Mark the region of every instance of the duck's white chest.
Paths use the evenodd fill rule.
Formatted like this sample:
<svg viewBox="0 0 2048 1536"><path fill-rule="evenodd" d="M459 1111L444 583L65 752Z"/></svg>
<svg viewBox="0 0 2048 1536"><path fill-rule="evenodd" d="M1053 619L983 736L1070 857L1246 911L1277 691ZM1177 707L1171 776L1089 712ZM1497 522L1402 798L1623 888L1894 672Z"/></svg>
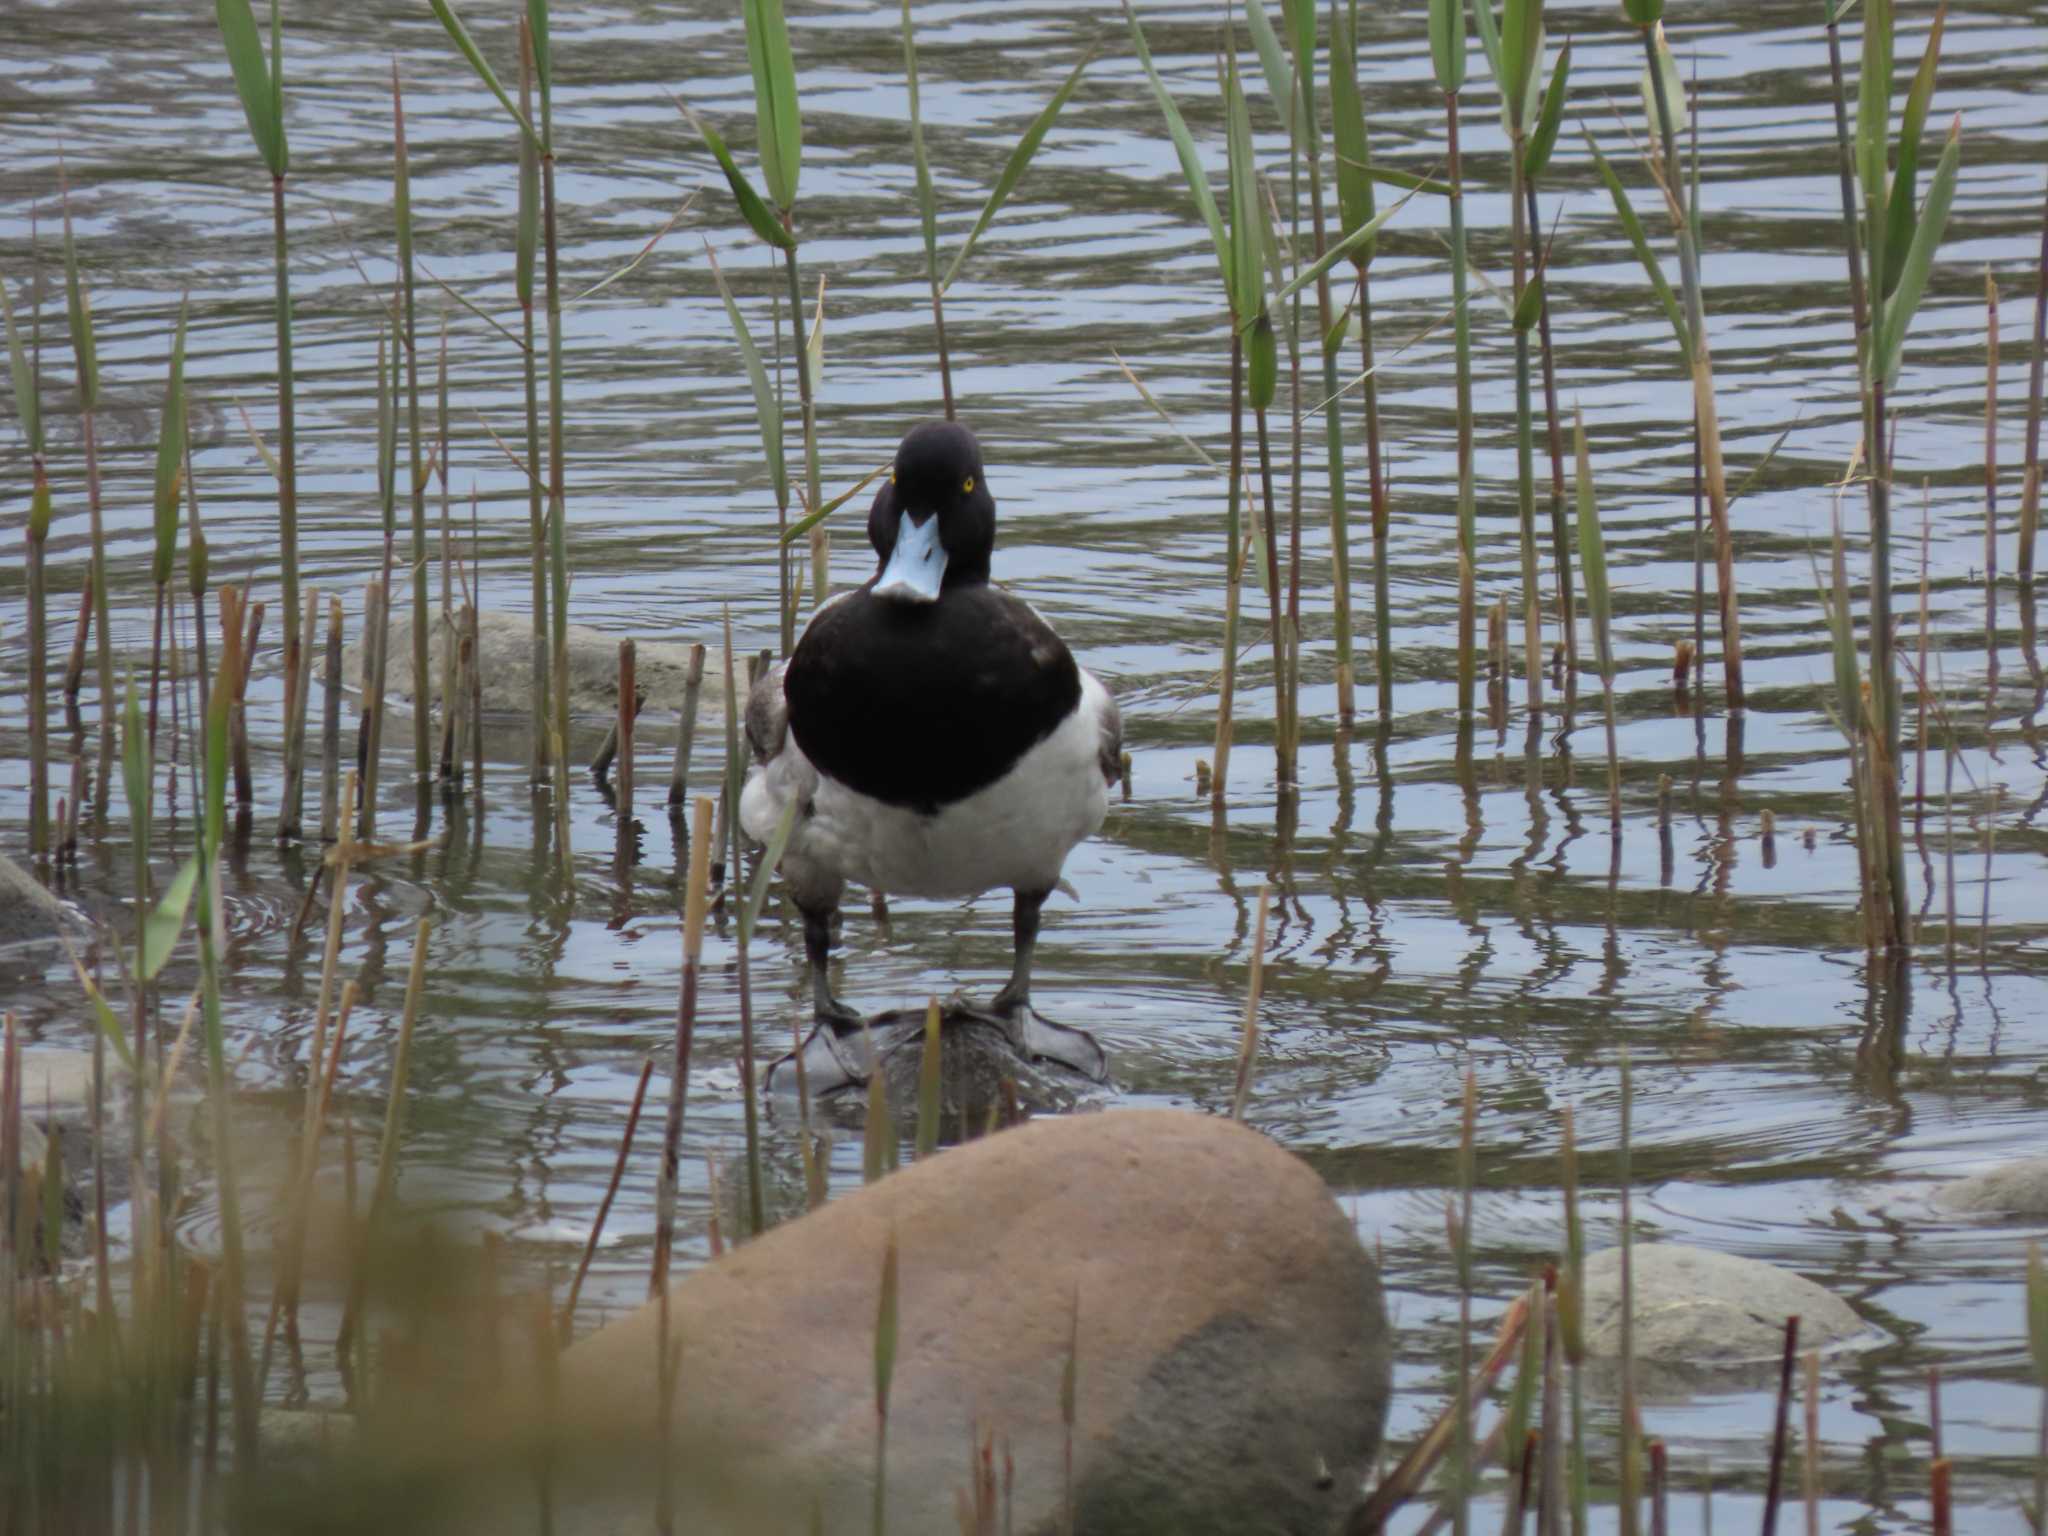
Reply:
<svg viewBox="0 0 2048 1536"><path fill-rule="evenodd" d="M1107 813L1107 792L1101 766L1101 721L1109 698L1099 682L1083 671L1081 704L992 784L930 815L880 802L819 774L807 810L792 829L790 852L837 872L843 878L887 893L934 898L959 898L995 888L1051 889L1071 848L1099 829ZM750 782L742 809L749 833L771 833L782 806L769 803L779 776L773 766ZM792 738L784 755L799 751Z"/></svg>

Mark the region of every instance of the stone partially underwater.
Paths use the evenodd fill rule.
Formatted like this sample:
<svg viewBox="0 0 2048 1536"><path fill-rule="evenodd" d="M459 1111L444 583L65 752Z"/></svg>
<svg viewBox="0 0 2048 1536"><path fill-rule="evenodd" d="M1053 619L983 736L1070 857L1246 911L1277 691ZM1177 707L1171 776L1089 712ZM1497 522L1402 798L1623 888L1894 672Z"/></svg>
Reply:
<svg viewBox="0 0 2048 1536"><path fill-rule="evenodd" d="M477 1531L533 1528L543 1486L554 1530L571 1536L653 1529L659 1477L670 1478L673 1530L761 1533L886 1529L894 1536L951 1536L973 1526L974 1490L1008 1516L984 1528L1040 1533L1332 1533L1353 1509L1380 1443L1391 1385L1388 1328L1377 1269L1319 1176L1262 1135L1224 1120L1178 1111L1116 1111L1032 1122L930 1157L771 1231L671 1284L667 1300L678 1369L668 1438L658 1436L660 1304L651 1302L569 1348L552 1384L469 1392L442 1373L395 1397L326 1473L345 1498L374 1503L379 1481L415 1527ZM899 1290L881 1505L877 1505L877 1328L886 1259L893 1249Z"/></svg>
<svg viewBox="0 0 2048 1536"><path fill-rule="evenodd" d="M1094 1097L1111 1083L1107 1053L1091 1032L1044 1018L1032 1009L1021 1025L1022 1049L1003 1019L958 997L941 1003L939 1047L939 1110L949 1136L971 1134L985 1125L996 1110L1069 1111ZM802 1059L804 1088L818 1104L843 1107L849 1114L865 1104L868 1080L879 1071L892 1112L900 1117L917 1113L926 1051L927 1009L886 1010L871 1017L864 1030L835 1031L829 1024L816 1025L796 1050L786 1054L768 1068L767 1087L774 1094L791 1099L798 1093L798 1058Z"/></svg>

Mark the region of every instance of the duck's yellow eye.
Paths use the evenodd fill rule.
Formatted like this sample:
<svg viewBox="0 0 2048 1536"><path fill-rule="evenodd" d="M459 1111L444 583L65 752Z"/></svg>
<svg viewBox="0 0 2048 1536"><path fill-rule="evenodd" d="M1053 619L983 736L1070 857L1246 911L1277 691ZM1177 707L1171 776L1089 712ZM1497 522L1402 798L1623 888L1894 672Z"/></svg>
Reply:
<svg viewBox="0 0 2048 1536"><path fill-rule="evenodd" d="M897 477L894 471L892 470L889 476L889 482L893 487L897 482Z"/></svg>
<svg viewBox="0 0 2048 1536"><path fill-rule="evenodd" d="M970 475L963 480L962 487L963 493L971 494L974 491L976 482L974 477Z"/></svg>

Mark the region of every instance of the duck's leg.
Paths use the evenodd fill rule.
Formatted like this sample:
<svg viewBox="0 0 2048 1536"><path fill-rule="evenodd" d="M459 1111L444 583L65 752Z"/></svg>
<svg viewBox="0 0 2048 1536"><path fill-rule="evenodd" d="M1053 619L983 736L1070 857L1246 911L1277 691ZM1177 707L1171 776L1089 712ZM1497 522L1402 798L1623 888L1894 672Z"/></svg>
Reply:
<svg viewBox="0 0 2048 1536"><path fill-rule="evenodd" d="M1101 1083L1108 1080L1107 1056L1099 1042L1087 1031L1047 1020L1033 1010L1030 999L1032 962L1040 925L1041 909L1051 890L1018 890L1014 893L1013 922L1015 953L1012 976L991 1003L991 1011L1002 1023L1014 1048L1024 1057L1055 1061Z"/></svg>
<svg viewBox="0 0 2048 1536"><path fill-rule="evenodd" d="M1019 889L1014 892L1013 919L1014 962L1011 977L993 1001L992 1012L1007 1017L1012 1017L1029 1010L1032 961L1040 925L1041 909L1051 890L1030 891Z"/></svg>
<svg viewBox="0 0 2048 1536"><path fill-rule="evenodd" d="M837 902L825 906L798 905L802 917L806 955L810 971L815 1015L820 1022L830 1024L836 1029L857 1028L865 1022L862 1014L833 995L829 981L830 923Z"/></svg>

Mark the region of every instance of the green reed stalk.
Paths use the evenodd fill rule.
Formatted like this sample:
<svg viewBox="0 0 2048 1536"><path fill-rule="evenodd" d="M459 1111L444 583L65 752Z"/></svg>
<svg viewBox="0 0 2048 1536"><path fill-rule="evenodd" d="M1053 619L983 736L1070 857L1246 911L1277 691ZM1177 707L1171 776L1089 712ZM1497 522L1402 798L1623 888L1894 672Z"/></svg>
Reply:
<svg viewBox="0 0 2048 1536"><path fill-rule="evenodd" d="M896 1235L892 1228L886 1242L878 1303L874 1347L874 1374L876 1417L876 1442L871 1517L872 1536L887 1536L886 1478L888 1409L899 1338L899 1255Z"/></svg>
<svg viewBox="0 0 2048 1536"><path fill-rule="evenodd" d="M393 179L398 268L403 305L401 338L406 362L407 427L411 473L411 555L413 598L412 639L415 781L423 785L432 774L428 628L429 592L425 504L427 477L424 465L419 380L414 254L409 165L400 74L395 54L391 62L394 170ZM444 696L443 709L453 712L453 700Z"/></svg>
<svg viewBox="0 0 2048 1536"><path fill-rule="evenodd" d="M1369 270L1377 243L1368 239L1354 251L1357 291L1356 306L1363 372L1362 409L1370 492L1371 527L1374 550L1374 624L1376 639L1377 710L1384 721L1392 714L1393 641L1390 600L1389 497L1382 451ZM1357 0L1341 9L1331 0L1331 101L1339 211L1344 237L1349 238L1375 217L1375 191L1370 169L1369 135L1357 79ZM1327 427L1333 485L1341 483L1342 436L1333 422ZM1336 344L1326 333L1325 393L1335 392ZM1339 583L1348 587L1348 543L1341 566L1332 556ZM1333 541L1340 522L1340 501L1333 499ZM1340 695L1340 713L1350 718Z"/></svg>
<svg viewBox="0 0 2048 1536"><path fill-rule="evenodd" d="M1173 142L1189 192L1209 231L1231 316L1231 435L1226 504L1226 606L1211 794L1213 806L1220 810L1225 804L1232 730L1241 585L1241 499L1243 474L1244 335L1254 317L1244 314L1238 299L1243 263L1236 258L1236 248L1254 249L1250 227L1228 233L1192 137L1177 106L1157 72L1144 33L1129 0L1124 0L1124 11L1133 46ZM1250 279L1255 293L1259 284L1255 273Z"/></svg>
<svg viewBox="0 0 2048 1536"><path fill-rule="evenodd" d="M1624 188L1589 136L1588 143L1620 219L1672 325L1693 386L1697 435L1714 536L1728 708L1734 714L1744 710L1740 632L1726 481L1709 343L1706 335L1693 210L1688 205L1681 173L1674 99L1680 95L1679 77L1661 28L1663 0L1623 0L1628 19L1642 31L1646 61L1645 99L1651 113L1653 142L1649 166L1678 239L1684 308L1662 273Z"/></svg>
<svg viewBox="0 0 2048 1536"><path fill-rule="evenodd" d="M2027 1251L2025 1290L2025 1320L2031 1366L2036 1383L2041 1391L2040 1425L2033 1467L2034 1505L2037 1531L2043 1520L2048 1520L2048 1267L2044 1267L2039 1241L2030 1239Z"/></svg>
<svg viewBox="0 0 2048 1536"><path fill-rule="evenodd" d="M1559 1287L1559 1320L1569 1379L1570 1418L1569 1435L1569 1502L1572 1536L1586 1536L1589 1522L1589 1475L1584 1442L1585 1419L1581 1368L1585 1359L1583 1312L1585 1244L1579 1204L1579 1174L1573 1106L1567 1105L1562 1108L1562 1167L1566 1237L1566 1268Z"/></svg>
<svg viewBox="0 0 2048 1536"><path fill-rule="evenodd" d="M205 738L204 794L194 910L201 964L202 1013L212 1137L221 1217L220 1317L228 1335L237 1476L246 1484L256 1465L259 1388L252 1374L245 1315L245 1278L239 1173L230 1105L221 987L222 915L218 908L220 855L225 823L229 722L241 667L241 637L232 626L223 635L220 672L210 691ZM137 1065L143 1060L138 1039ZM138 1138L141 1133L138 1093Z"/></svg>
<svg viewBox="0 0 2048 1536"><path fill-rule="evenodd" d="M2044 360L2048 360L2048 195L2044 195L2041 242L2036 275L2036 296L2030 365L2024 476L2018 542L2016 574L2022 588L2031 588L2034 574L2041 485L2041 433L2044 387Z"/></svg>
<svg viewBox="0 0 2048 1536"><path fill-rule="evenodd" d="M1896 145L1891 144L1890 102L1893 55L1892 0L1876 0L1865 8L1854 156L1863 199L1862 241L1867 258L1869 325L1858 359L1863 395L1872 563L1870 626L1873 778L1879 795L1875 807L1889 901L1885 909L1884 940L1892 948L1906 944L1908 931L1898 779L1899 698L1891 615L1891 523L1886 395L1899 373L1905 335L1921 301L1952 202L1959 161L1960 118L1953 122L1923 203L1915 209L1920 144L1935 81L1946 11L1938 11L1907 99Z"/></svg>
<svg viewBox="0 0 2048 1536"><path fill-rule="evenodd" d="M916 187L940 374L944 415L950 422L956 415L943 308L943 291L938 270L936 236L936 202L922 127L919 77L910 0L901 0L901 24Z"/></svg>
<svg viewBox="0 0 2048 1536"><path fill-rule="evenodd" d="M1228 176L1230 211L1231 305L1234 328L1245 333L1247 400L1253 410L1264 508L1263 546L1274 665L1276 778L1281 794L1290 793L1295 783L1295 727L1291 712L1287 639L1278 561L1279 534L1274 503L1268 412L1277 394L1277 343L1266 298L1266 257L1274 242L1266 236L1266 217L1256 177L1248 110L1233 53L1226 51L1222 79L1228 139Z"/></svg>
<svg viewBox="0 0 2048 1536"><path fill-rule="evenodd" d="M739 910L736 928L736 951L741 1027L740 1078L743 1101L747 1168L747 1237L759 1237L766 1229L756 1074L756 1059L751 1004L749 953L758 903L750 898ZM742 875L742 835L738 807L745 776L745 764L738 733L739 708L729 705L724 711L726 743L725 794L733 812L729 815L731 872L735 890ZM730 609L723 614L725 699L733 702L742 696L736 691ZM764 863L763 875L772 863Z"/></svg>
<svg viewBox="0 0 2048 1536"><path fill-rule="evenodd" d="M61 181L68 318L76 371L89 512L96 665L102 703L94 797L95 821L104 825L115 746L115 689L111 653L110 613L96 425L100 388L90 296L80 276L68 200L68 181Z"/></svg>
<svg viewBox="0 0 2048 1536"><path fill-rule="evenodd" d="M1306 154L1314 255L1318 268L1316 294L1323 377L1325 452L1328 483L1332 573L1332 622L1335 633L1337 703L1340 723L1350 725L1355 718L1355 665L1352 630L1349 534L1341 417L1334 400L1338 387L1338 344L1330 339L1336 323L1327 267L1321 265L1329 242L1315 92L1315 10L1310 0L1295 0L1289 17L1296 87L1294 104L1298 126L1294 134L1294 154ZM1355 46L1346 42L1344 60L1338 61L1337 8L1332 0L1331 64L1333 128L1348 106L1355 107ZM1353 188L1348 196L1341 158L1339 168L1339 216L1344 235L1353 236L1373 215L1369 189L1361 206ZM1298 574L1289 591L1297 655L1299 642ZM1374 241L1368 235L1352 253L1361 270L1371 258ZM1353 102L1342 100L1339 74L1352 81ZM1363 112L1357 114L1357 137L1363 151ZM1298 506L1300 475L1298 454L1294 479Z"/></svg>
<svg viewBox="0 0 2048 1536"><path fill-rule="evenodd" d="M1551 527L1558 614L1565 658L1563 707L1568 723L1574 706L1579 665L1572 571L1572 544L1567 521L1562 421L1558 400L1547 283L1548 247L1543 240L1537 200L1537 181L1548 165L1560 131L1573 51L1569 37L1560 52L1523 153L1523 190L1528 232L1528 256L1535 286L1536 324L1549 454L1552 468Z"/></svg>
<svg viewBox="0 0 2048 1536"><path fill-rule="evenodd" d="M1476 1077L1469 1066L1464 1074L1457 1164L1458 1202L1452 1224L1453 1254L1459 1285L1459 1330L1455 1430L1451 1463L1447 1468L1454 1533L1464 1536L1469 1528L1469 1499L1476 1471L1470 1385L1472 1378L1472 1245L1473 1195L1476 1172Z"/></svg>
<svg viewBox="0 0 2048 1536"><path fill-rule="evenodd" d="M914 1154L919 1162L935 1154L938 1147L941 1116L941 1100L943 1077L941 1011L937 998L928 1001L920 1068Z"/></svg>
<svg viewBox="0 0 2048 1536"><path fill-rule="evenodd" d="M440 596L437 626L443 640L444 652L441 670L442 731L438 776L444 784L460 788L463 766L461 749L466 708L460 697L460 640L467 637L466 624L459 635L453 592L461 556L454 546L448 466L449 422L448 356L448 318L444 308L441 320L436 376L436 450L434 456L434 478L438 480Z"/></svg>
<svg viewBox="0 0 2048 1536"><path fill-rule="evenodd" d="M278 492L285 642L287 784L303 785L303 772L292 772L296 754L302 754L304 699L295 697L300 672L297 616L301 611L297 549L296 440L292 318L285 195L290 153L284 121L281 29L278 0L271 0L268 62L249 0L216 0L216 16L236 87L255 146L271 177L279 411ZM280 808L280 837L296 837L300 828L301 806L288 802Z"/></svg>
<svg viewBox="0 0 2048 1536"><path fill-rule="evenodd" d="M1516 393L1517 508L1522 572L1526 702L1530 716L1539 716L1542 706L1541 602L1535 528L1533 392L1531 334L1542 308L1542 280L1531 280L1529 253L1538 235L1529 216L1532 181L1528 166L1538 114L1537 81L1543 49L1542 0L1507 0L1497 31L1490 0L1480 0L1477 12L1483 44L1502 99L1502 117L1511 147L1512 311Z"/></svg>
<svg viewBox="0 0 2048 1536"><path fill-rule="evenodd" d="M49 812L46 588L45 555L52 512L39 403L38 359L22 343L4 281L0 279L0 307L4 320L16 406L30 453L32 487L26 532L30 789L29 822L30 853L39 862L49 859L51 842Z"/></svg>
<svg viewBox="0 0 2048 1536"><path fill-rule="evenodd" d="M1459 598L1458 637L1458 714L1463 722L1473 717L1476 667L1476 504L1474 488L1472 386L1469 319L1467 311L1467 261L1459 135L1459 97L1466 75L1467 36L1464 0L1431 0L1429 15L1431 55L1436 84L1445 99L1451 228L1458 464L1457 527Z"/></svg>
<svg viewBox="0 0 2048 1536"><path fill-rule="evenodd" d="M1599 520L1582 415L1575 406L1573 422L1577 508L1577 538L1593 634L1594 650L1603 692L1611 837L1617 842L1622 834L1613 681L1614 667L1611 637L1612 607L1602 529ZM1575 615L1566 613L1567 628L1575 628Z"/></svg>
<svg viewBox="0 0 2048 1536"><path fill-rule="evenodd" d="M550 553L550 600L553 652L549 675L552 686L554 787L558 851L565 876L569 866L569 687L567 624L569 563L566 536L564 357L555 181L556 161L552 131L552 65L549 41L547 0L528 0L528 19L540 99L539 153L542 189L542 239L548 346L548 497Z"/></svg>
<svg viewBox="0 0 2048 1536"><path fill-rule="evenodd" d="M523 338L522 367L525 406L531 583L531 739L529 745L529 785L537 789L547 782L551 648L549 644L548 520L544 507L539 419L534 277L540 202L537 146L530 135L522 134L518 145L519 191L515 244L515 289L522 316ZM529 21L522 16L519 23L520 83L520 112L530 119L534 69L532 34Z"/></svg>

